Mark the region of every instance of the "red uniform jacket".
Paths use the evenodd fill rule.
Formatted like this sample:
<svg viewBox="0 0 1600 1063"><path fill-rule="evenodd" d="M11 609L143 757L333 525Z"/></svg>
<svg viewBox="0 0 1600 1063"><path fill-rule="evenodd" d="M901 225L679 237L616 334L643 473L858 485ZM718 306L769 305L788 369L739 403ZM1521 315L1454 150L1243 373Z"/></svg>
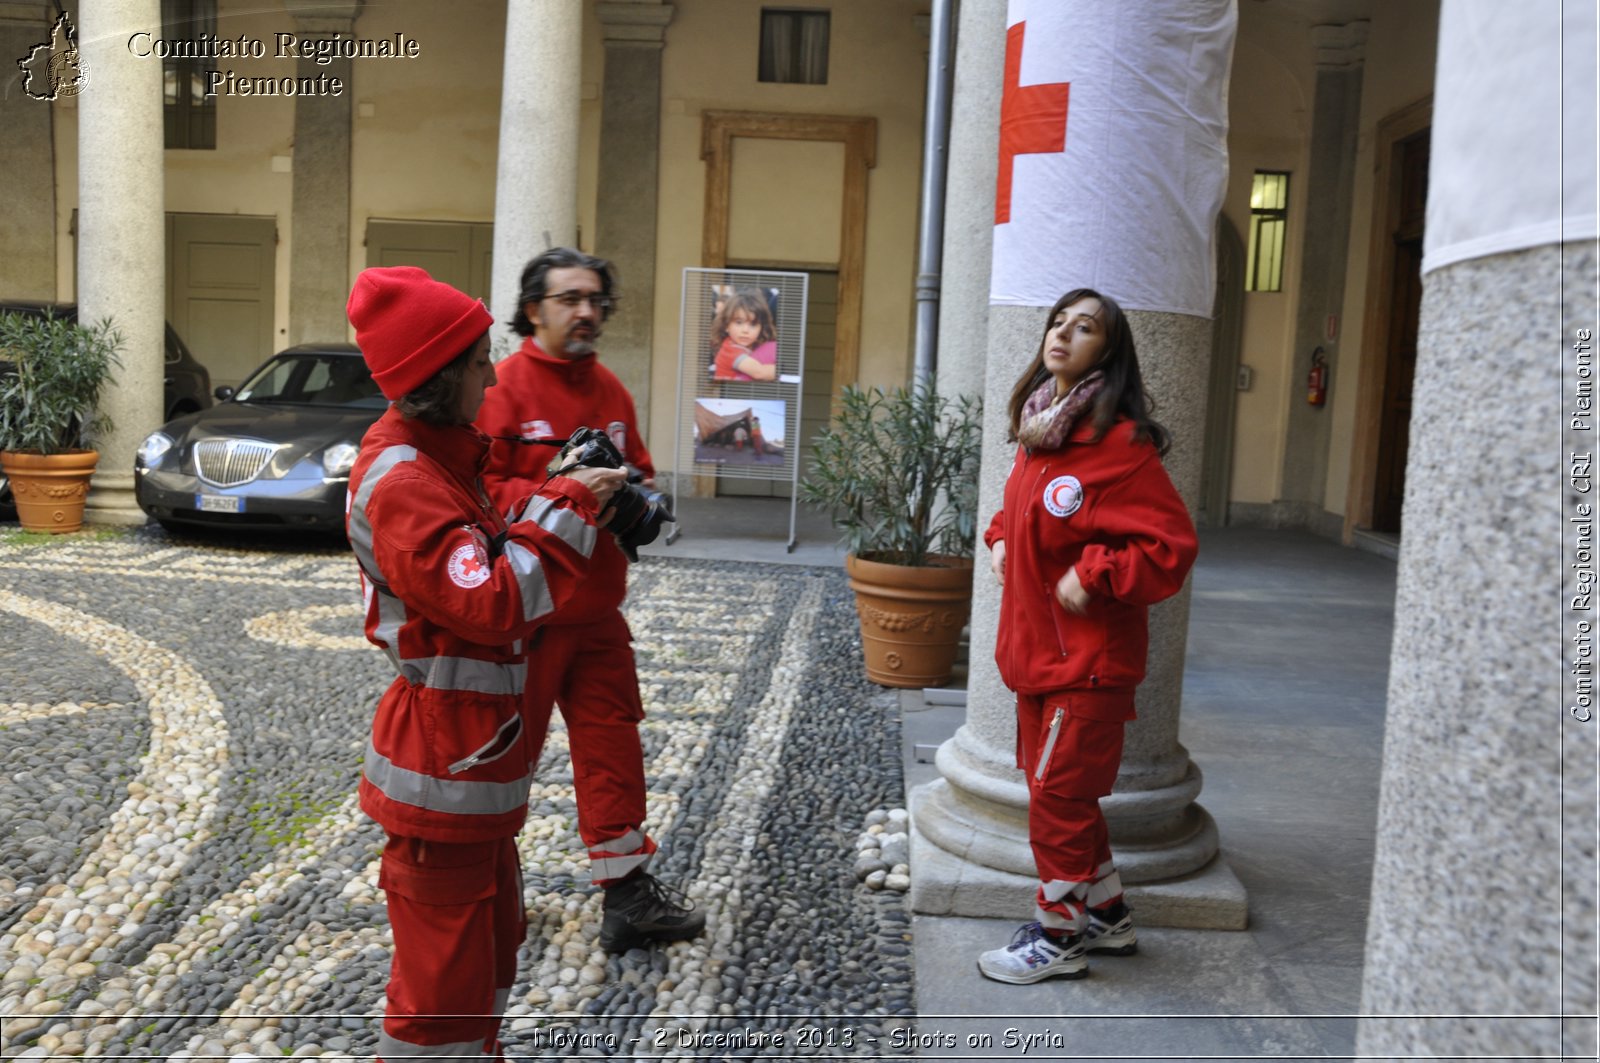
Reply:
<svg viewBox="0 0 1600 1063"><path fill-rule="evenodd" d="M367 638L387 652L399 673L377 705L360 788L361 807L390 833L439 841L481 841L513 835L523 823L534 766L529 755L543 736L524 736L520 707L527 673L523 640L581 585L597 538L595 496L568 477L552 481L507 524L490 503L480 480L489 441L470 426L441 427L403 418L393 407L366 434L351 475L347 531L361 571Z"/></svg>
<svg viewBox="0 0 1600 1063"><path fill-rule="evenodd" d="M1098 442L1092 442L1092 425L1081 423L1058 451L1019 449L1005 486L1003 505L985 533L985 543L1006 542L1006 567L996 651L1001 678L1011 690L1029 694L1134 688L1146 675L1147 607L1178 592L1197 554L1195 528L1153 445L1133 442L1133 422L1120 421ZM1073 565L1092 600L1084 617L1067 612L1056 600L1054 588Z"/></svg>
<svg viewBox="0 0 1600 1063"><path fill-rule="evenodd" d="M490 437L511 436L528 439L551 436L566 439L575 429L586 426L604 430L629 462L650 479L656 474L652 459L639 434L633 400L616 376L591 354L571 361L547 355L530 336L519 350L496 365L497 383L487 393L476 423ZM593 621L619 608L626 594L627 560L609 533L599 536L589 573L571 601L563 605L549 621L553 624L575 624ZM495 438L484 480L494 503L503 510L546 482L546 468L558 453L559 447L514 443Z"/></svg>

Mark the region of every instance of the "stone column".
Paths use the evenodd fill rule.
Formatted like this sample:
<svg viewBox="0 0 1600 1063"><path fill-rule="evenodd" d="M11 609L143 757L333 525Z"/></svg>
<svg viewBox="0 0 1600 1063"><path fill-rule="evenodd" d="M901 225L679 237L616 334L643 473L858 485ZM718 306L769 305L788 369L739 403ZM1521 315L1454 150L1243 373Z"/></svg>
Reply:
<svg viewBox="0 0 1600 1063"><path fill-rule="evenodd" d="M662 0L604 0L596 6L604 34L605 60L599 152L595 252L613 261L620 277L621 300L605 328L604 359L635 398L640 431L648 439L650 379L654 302L659 156L661 69L665 30L676 9Z"/></svg>
<svg viewBox="0 0 1600 1063"><path fill-rule="evenodd" d="M575 244L581 61L581 0L549 0L539 3L508 3L497 170L491 311L497 320L495 335L498 349L505 334L499 323L508 323L516 309L519 275L529 259L550 247Z"/></svg>
<svg viewBox="0 0 1600 1063"><path fill-rule="evenodd" d="M293 188L291 213L289 343L343 339L348 331L345 307L351 283L350 252L352 103L355 96L352 59L339 57L322 66L310 57L297 59L296 77L336 77L346 86L340 95L298 95L294 104ZM298 35L308 39L328 38L336 32L351 36L361 0L283 0Z"/></svg>
<svg viewBox="0 0 1600 1063"><path fill-rule="evenodd" d="M1006 26L1006 0L962 0L958 13L954 83L948 151L938 332L937 385L941 395L983 395L989 317L988 282L993 240L995 177Z"/></svg>
<svg viewBox="0 0 1600 1063"><path fill-rule="evenodd" d="M84 517L93 523L142 524L146 518L134 499L133 458L140 441L161 423L164 364L164 139L161 63L133 56L125 45L130 34L160 27L158 0L87 0L81 6L78 39L86 81L78 95L79 131L78 303L84 323L110 317L123 337L122 365L113 385L102 391L101 407L115 426L95 444L100 455Z"/></svg>
<svg viewBox="0 0 1600 1063"><path fill-rule="evenodd" d="M0 298L53 299L56 294L56 211L52 103L43 97L52 94L48 78L49 48L34 52L36 46L51 43L55 15L50 6L37 0L8 0L0 3L0 55L17 61L33 55L25 85L23 74L13 65L0 83L0 128L6 131L0 139L0 187L6 188L7 207L0 215L0 246L7 250L0 258Z"/></svg>
<svg viewBox="0 0 1600 1063"><path fill-rule="evenodd" d="M1306 215L1298 297L1285 448L1280 499L1275 506L1274 523L1319 530L1324 512L1332 417L1332 406L1313 407L1304 400L1304 384L1315 348L1322 347L1334 379L1338 381L1338 342L1326 336L1327 315L1339 314L1343 305L1360 116L1364 53L1369 23L1358 21L1343 25L1324 25L1311 28L1317 63L1307 180Z"/></svg>
<svg viewBox="0 0 1600 1063"><path fill-rule="evenodd" d="M1596 751L1594 605L1577 588L1594 586L1594 341L1597 328L1595 8L1586 2L1518 9L1467 0L1441 10L1414 410L1451 412L1414 419L1407 468L1373 882L1361 1014L1404 1016L1360 1020L1356 1050L1361 1058L1594 1058L1596 975ZM1491 366L1493 388L1470 387Z"/></svg>
<svg viewBox="0 0 1600 1063"><path fill-rule="evenodd" d="M939 779L912 792L912 903L916 912L1025 918L1033 911L1037 877L1027 833L1028 790L1015 764L1015 698L1002 684L993 659L1001 590L990 574L988 550L978 543L966 723L938 751ZM1141 922L1149 925L1242 928L1246 917L1243 887L1217 856L1218 834L1209 814L1194 801L1201 788L1200 773L1177 738L1189 595L1186 591L1151 611L1148 676L1137 693L1138 720L1128 726L1116 791L1103 801L1118 869ZM1009 391L1040 345L1048 309L1037 307L987 306L987 333L980 342L941 330L940 380L983 379L985 407L979 514L980 531L997 508L1015 447L1006 442ZM1197 499L1211 328L1207 318L1171 313L1129 311L1145 380L1176 443L1165 462L1175 484L1193 509ZM963 9L957 84L972 71L976 51L988 65L988 101L972 105L958 86L954 141L969 142L986 135L971 124L997 122L1005 32L995 33L989 11L1005 9L997 3L978 13ZM961 211L967 229L993 224L993 154L952 170L982 167L989 183L985 219ZM969 16L978 18L978 41L965 40ZM987 303L987 261L977 285ZM966 243L970 233L946 241L952 251ZM952 210L967 197L951 189Z"/></svg>

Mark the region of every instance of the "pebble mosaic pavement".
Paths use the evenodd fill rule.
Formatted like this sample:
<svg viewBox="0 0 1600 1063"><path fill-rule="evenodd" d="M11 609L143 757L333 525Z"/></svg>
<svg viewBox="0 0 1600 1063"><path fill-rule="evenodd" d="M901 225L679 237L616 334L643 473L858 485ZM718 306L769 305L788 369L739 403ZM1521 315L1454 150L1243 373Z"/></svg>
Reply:
<svg viewBox="0 0 1600 1063"><path fill-rule="evenodd" d="M78 1058L185 1059L372 1058L390 945L376 862L382 834L357 808L354 793L371 705L389 679L387 660L361 638L354 564L343 546L176 540L153 528L103 537L0 545L0 1057L9 1059ZM716 1058L883 1055L914 1009L906 895L866 889L854 873L855 843L869 812L902 802L897 702L862 679L854 611L843 573L832 570L648 558L635 567L627 614L636 635L645 721L649 828L663 844L653 871L688 888L709 917L702 939L609 957L598 948L600 895L588 885L559 717L542 759L521 841L530 927L503 1036L509 1053L533 1057Z"/></svg>

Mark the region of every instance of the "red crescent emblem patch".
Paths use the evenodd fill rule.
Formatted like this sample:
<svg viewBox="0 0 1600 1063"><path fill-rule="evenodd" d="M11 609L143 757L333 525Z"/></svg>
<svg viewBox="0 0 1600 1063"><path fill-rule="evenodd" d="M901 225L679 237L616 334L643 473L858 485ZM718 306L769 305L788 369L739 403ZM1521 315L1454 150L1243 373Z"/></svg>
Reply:
<svg viewBox="0 0 1600 1063"><path fill-rule="evenodd" d="M1043 505L1053 516L1064 518L1070 516L1080 508L1083 500L1083 490L1080 482L1075 476L1063 475L1055 478L1046 485L1043 494Z"/></svg>

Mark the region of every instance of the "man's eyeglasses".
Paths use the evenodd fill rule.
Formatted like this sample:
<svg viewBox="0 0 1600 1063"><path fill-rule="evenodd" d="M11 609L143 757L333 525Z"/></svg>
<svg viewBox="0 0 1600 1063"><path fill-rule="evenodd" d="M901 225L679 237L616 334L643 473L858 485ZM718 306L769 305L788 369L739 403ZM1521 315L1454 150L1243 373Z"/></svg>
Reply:
<svg viewBox="0 0 1600 1063"><path fill-rule="evenodd" d="M599 293L586 293L574 290L569 290L564 292L543 296L547 300L552 300L570 309L575 309L585 302L598 313L607 313L613 305L612 297Z"/></svg>

